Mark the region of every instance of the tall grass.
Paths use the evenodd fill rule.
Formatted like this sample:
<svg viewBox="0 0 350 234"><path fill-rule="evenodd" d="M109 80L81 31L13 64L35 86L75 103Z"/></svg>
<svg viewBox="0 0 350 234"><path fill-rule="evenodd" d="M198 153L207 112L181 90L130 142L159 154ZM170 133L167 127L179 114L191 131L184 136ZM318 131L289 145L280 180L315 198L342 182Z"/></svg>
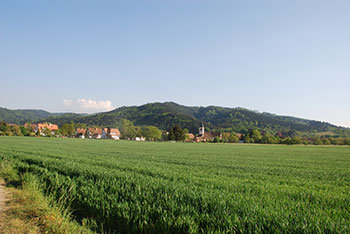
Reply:
<svg viewBox="0 0 350 234"><path fill-rule="evenodd" d="M36 175L29 173L25 173L21 175L13 168L9 162L2 161L0 164L0 177L5 179L11 186L8 190L7 196L9 196L2 222L6 223L2 228L1 233L7 234L40 233L81 234L94 234L86 226L82 226L72 220L71 214L62 201L57 201L51 196L44 196L41 184ZM18 185L14 188L12 185Z"/></svg>

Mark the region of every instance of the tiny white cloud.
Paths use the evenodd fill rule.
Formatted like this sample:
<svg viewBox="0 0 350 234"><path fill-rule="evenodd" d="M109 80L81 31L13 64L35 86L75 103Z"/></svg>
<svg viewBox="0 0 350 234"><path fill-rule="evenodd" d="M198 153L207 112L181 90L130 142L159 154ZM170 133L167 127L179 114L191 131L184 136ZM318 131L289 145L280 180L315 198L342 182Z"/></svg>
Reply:
<svg viewBox="0 0 350 234"><path fill-rule="evenodd" d="M112 104L112 102L108 100L100 101L89 99L88 99L81 98L76 100L66 99L63 100L63 104L66 108L68 110L74 112L83 112L90 113L108 111L115 109L115 108Z"/></svg>

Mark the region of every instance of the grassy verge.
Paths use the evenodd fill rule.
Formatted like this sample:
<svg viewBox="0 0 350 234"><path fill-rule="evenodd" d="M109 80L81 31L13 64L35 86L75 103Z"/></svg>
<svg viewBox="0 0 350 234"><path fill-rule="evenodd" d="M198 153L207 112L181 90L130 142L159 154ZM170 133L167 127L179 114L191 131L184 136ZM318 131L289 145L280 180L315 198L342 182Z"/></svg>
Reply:
<svg viewBox="0 0 350 234"><path fill-rule="evenodd" d="M0 164L0 177L5 180L8 187L6 188L9 199L7 203L5 212L3 216L3 223L5 223L1 229L0 233L10 234L21 233L63 233L85 233L89 234L93 232L86 227L80 225L74 221L72 219L68 210L63 208L62 206L49 197L44 196L36 177L31 174L26 173L20 176L9 164L2 162Z"/></svg>

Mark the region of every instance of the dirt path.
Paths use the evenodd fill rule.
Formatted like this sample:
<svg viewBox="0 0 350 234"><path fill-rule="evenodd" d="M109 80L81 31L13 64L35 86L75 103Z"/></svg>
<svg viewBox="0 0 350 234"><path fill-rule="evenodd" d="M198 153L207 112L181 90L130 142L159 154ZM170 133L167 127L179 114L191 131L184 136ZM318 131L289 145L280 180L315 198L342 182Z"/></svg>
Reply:
<svg viewBox="0 0 350 234"><path fill-rule="evenodd" d="M5 188L5 183L2 181L0 181L0 231L2 226L3 228L4 222L3 224L4 212L6 209L6 204L5 204L7 200L6 201L7 197L7 192Z"/></svg>

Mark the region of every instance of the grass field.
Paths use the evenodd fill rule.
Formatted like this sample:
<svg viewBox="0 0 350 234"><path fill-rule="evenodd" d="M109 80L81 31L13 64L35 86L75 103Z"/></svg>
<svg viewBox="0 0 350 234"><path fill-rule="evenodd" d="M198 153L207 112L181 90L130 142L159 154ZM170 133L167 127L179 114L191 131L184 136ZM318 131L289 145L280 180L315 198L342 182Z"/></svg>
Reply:
<svg viewBox="0 0 350 234"><path fill-rule="evenodd" d="M191 143L147 142L97 140L9 137L0 137L0 158L11 163L21 173L28 172L37 175L45 192L54 196L73 211L73 215L79 222L87 224L94 230L103 232L138 233L220 233L275 232L350 233L350 147L262 145Z"/></svg>

